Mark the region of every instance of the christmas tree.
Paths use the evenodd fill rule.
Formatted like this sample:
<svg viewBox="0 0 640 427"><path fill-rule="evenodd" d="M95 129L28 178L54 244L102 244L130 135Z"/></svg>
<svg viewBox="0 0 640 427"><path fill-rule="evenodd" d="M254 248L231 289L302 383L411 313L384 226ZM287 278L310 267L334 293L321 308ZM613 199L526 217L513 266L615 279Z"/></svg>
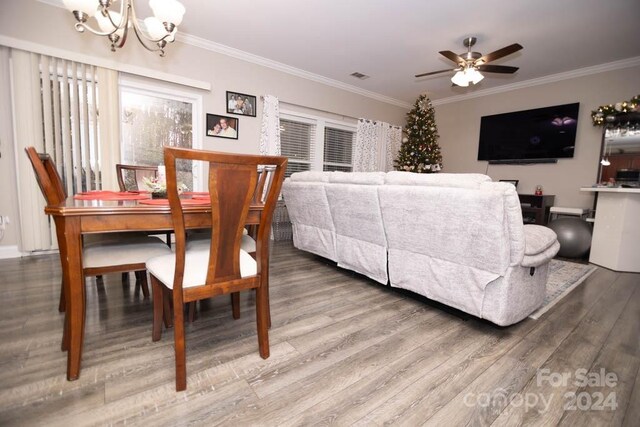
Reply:
<svg viewBox="0 0 640 427"><path fill-rule="evenodd" d="M395 163L396 170L423 173L431 173L440 171L442 168L442 157L439 146L437 142L438 137L434 109L429 99L424 95L420 95L416 101L413 108L407 115L407 124L405 130L406 138L404 138Z"/></svg>

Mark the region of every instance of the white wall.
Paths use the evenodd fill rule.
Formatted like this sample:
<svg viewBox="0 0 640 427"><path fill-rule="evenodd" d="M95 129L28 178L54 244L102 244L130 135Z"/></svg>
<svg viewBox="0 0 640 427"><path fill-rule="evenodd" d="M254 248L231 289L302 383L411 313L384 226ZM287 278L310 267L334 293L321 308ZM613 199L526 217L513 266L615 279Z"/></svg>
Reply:
<svg viewBox="0 0 640 427"><path fill-rule="evenodd" d="M590 112L601 105L628 100L640 92L640 67L636 67L607 72L465 100L436 106L436 115L445 172L467 172L488 173L494 180L505 179L519 179L518 193L532 194L536 185L543 185L545 194L556 194L555 205L561 206L592 208L593 196L580 192L579 187L592 185L596 182L602 133L602 128L592 126ZM570 159L559 159L557 164L517 165L490 165L485 161L477 161L480 121L482 116L569 103L580 102L580 109L574 157Z"/></svg>
<svg viewBox="0 0 640 427"><path fill-rule="evenodd" d="M347 91L193 46L178 42L168 45L166 58L162 58L143 49L132 34L122 50L112 53L105 37L77 33L73 27L75 20L68 11L32 0L2 0L0 16L0 36L99 58L107 57L117 62L211 83L212 91L192 89L203 96L203 113L226 114L225 92L229 90L258 96L266 94L276 95L284 102L352 117L362 117L402 125L407 109ZM261 109L259 104L257 118L239 117L239 140L230 140L204 136L203 149L242 153L258 153ZM0 183L0 215L6 215L15 198L15 185L3 179ZM15 166L3 153L0 160L4 175L15 176ZM0 243L0 245L16 245L18 233L10 231ZM189 10L186 19L197 19L197 10ZM5 139L1 148L6 151ZM0 97L0 102L6 102L4 97Z"/></svg>

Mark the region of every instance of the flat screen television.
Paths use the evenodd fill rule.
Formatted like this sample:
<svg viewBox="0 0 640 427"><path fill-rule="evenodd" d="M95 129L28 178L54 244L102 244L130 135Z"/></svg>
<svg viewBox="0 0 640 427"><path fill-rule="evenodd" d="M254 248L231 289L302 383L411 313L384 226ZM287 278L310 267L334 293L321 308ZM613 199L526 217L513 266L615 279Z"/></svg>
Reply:
<svg viewBox="0 0 640 427"><path fill-rule="evenodd" d="M478 156L478 160L487 160L493 163L521 163L554 162L559 158L573 158L579 108L579 103L573 103L529 110L513 112L481 117L481 123Z"/></svg>

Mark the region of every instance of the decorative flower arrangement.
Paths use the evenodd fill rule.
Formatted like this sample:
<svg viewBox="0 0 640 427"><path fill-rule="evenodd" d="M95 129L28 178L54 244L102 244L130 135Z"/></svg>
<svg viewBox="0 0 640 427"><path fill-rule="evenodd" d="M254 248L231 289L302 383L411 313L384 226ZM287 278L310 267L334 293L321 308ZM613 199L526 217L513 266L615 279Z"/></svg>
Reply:
<svg viewBox="0 0 640 427"><path fill-rule="evenodd" d="M601 106L591 112L593 126L601 126L605 124L605 122L613 122L618 114L624 114L632 112L640 112L640 95L636 95L631 100L619 102L613 105L611 104Z"/></svg>
<svg viewBox="0 0 640 427"><path fill-rule="evenodd" d="M152 194L152 198L167 198L167 193L166 183L164 180L160 180L156 177L151 178L147 177L143 177L143 182L145 186ZM186 185L182 183L178 183L178 193L181 193L187 189Z"/></svg>

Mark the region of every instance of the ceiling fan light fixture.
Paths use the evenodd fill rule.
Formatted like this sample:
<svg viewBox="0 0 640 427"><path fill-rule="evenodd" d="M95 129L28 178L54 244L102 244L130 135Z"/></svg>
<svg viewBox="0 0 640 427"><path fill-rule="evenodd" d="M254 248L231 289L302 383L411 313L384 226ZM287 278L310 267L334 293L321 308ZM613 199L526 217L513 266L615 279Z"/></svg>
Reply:
<svg viewBox="0 0 640 427"><path fill-rule="evenodd" d="M468 71L468 77L471 83L475 84L474 85L478 83L484 79L484 75L477 70L475 69L471 69L469 70Z"/></svg>
<svg viewBox="0 0 640 427"><path fill-rule="evenodd" d="M456 73L451 79L452 83L458 86L465 87L469 86L469 80L465 70L460 70L456 72Z"/></svg>

